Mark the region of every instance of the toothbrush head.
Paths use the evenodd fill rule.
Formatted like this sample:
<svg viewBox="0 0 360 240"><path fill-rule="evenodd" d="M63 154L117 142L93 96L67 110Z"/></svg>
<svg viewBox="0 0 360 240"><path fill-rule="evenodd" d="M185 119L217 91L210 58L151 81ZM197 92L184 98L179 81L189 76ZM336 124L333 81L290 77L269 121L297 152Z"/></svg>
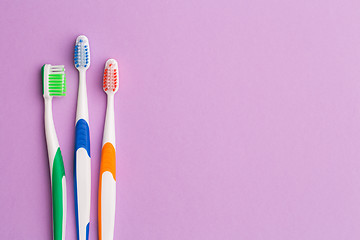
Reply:
<svg viewBox="0 0 360 240"><path fill-rule="evenodd" d="M81 35L77 37L75 45L74 54L74 63L75 67L79 70L83 69L87 70L89 68L90 64L90 53L89 42L87 37L83 35Z"/></svg>
<svg viewBox="0 0 360 240"><path fill-rule="evenodd" d="M65 70L64 65L55 65L53 66L49 64L45 64L42 68L43 94L44 98L52 97L53 96L65 96L66 94L66 81Z"/></svg>
<svg viewBox="0 0 360 240"><path fill-rule="evenodd" d="M103 88L104 90L107 94L112 93L116 93L119 87L119 81L118 64L116 60L114 59L108 59L105 65L103 81Z"/></svg>

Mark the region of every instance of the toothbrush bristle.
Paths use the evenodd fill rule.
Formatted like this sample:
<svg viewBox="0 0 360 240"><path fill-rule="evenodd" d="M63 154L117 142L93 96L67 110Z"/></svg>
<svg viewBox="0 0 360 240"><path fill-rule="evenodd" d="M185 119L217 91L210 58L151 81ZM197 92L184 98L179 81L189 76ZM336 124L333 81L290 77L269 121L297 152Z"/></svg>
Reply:
<svg viewBox="0 0 360 240"><path fill-rule="evenodd" d="M89 48L88 39L84 36L79 36L76 42L74 50L74 63L76 68L81 68L81 67L85 68L89 67L90 63L90 52Z"/></svg>
<svg viewBox="0 0 360 240"><path fill-rule="evenodd" d="M55 65L53 66L49 64L43 66L43 74L45 74L43 77L43 81L47 81L42 83L47 86L45 87L44 85L43 90L43 94L45 90L49 96L65 96L66 94L66 78L64 65ZM45 66L46 68L48 70L45 70Z"/></svg>
<svg viewBox="0 0 360 240"><path fill-rule="evenodd" d="M105 92L112 91L112 92L116 92L119 86L119 82L118 65L116 61L117 60L111 59L107 61L105 67L103 81L103 88Z"/></svg>

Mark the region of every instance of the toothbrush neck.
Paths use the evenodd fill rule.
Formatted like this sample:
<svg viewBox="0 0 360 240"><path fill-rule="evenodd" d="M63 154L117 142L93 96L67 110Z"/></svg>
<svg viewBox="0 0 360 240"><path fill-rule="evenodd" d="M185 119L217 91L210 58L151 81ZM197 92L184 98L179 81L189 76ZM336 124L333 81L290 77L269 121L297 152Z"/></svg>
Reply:
<svg viewBox="0 0 360 240"><path fill-rule="evenodd" d="M114 106L114 95L113 93L109 93L108 95L107 93L107 103L106 114L104 130L103 142L103 146L106 142L109 142L113 144L115 148L115 125Z"/></svg>
<svg viewBox="0 0 360 240"><path fill-rule="evenodd" d="M48 129L54 129L53 115L52 112L52 98L50 97L46 97L44 103L45 101L45 128Z"/></svg>
<svg viewBox="0 0 360 240"><path fill-rule="evenodd" d="M89 122L88 118L88 104L87 99L86 80L86 72L85 70L81 70L80 72L79 70L79 80L78 95L77 106L76 119L76 123L79 119L83 119Z"/></svg>
<svg viewBox="0 0 360 240"><path fill-rule="evenodd" d="M50 164L52 167L52 161L55 157L56 151L59 145L56 134L52 111L52 97L46 97L44 102L45 102L44 118L45 126L45 133L49 158Z"/></svg>

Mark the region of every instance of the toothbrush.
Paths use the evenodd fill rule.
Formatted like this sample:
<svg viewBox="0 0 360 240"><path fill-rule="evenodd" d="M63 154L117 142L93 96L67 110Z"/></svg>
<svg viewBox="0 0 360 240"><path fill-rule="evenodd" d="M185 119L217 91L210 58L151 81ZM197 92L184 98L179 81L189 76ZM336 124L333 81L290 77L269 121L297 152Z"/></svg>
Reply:
<svg viewBox="0 0 360 240"><path fill-rule="evenodd" d="M90 208L91 186L91 168L90 143L88 109L86 86L86 71L90 65L90 55L89 42L86 36L82 35L78 37L77 36L74 53L74 64L79 72L79 80L78 95L76 117L75 147L74 160L74 186L75 210L77 233L77 240L89 240Z"/></svg>
<svg viewBox="0 0 360 240"><path fill-rule="evenodd" d="M47 146L50 170L51 182L52 198L53 220L53 240L65 240L66 215L66 183L64 165L54 125L52 111L52 100L53 96L65 96L66 88L66 83L65 70L63 65L53 66L49 64L45 64L42 68L43 94L45 106L45 131Z"/></svg>
<svg viewBox="0 0 360 240"><path fill-rule="evenodd" d="M106 63L104 73L103 84L103 88L107 95L107 105L103 139L102 147L99 184L98 212L99 240L112 240L114 233L115 213L116 191L116 165L115 142L115 128L114 105L114 96L117 91L119 86L118 65L115 59L109 59Z"/></svg>

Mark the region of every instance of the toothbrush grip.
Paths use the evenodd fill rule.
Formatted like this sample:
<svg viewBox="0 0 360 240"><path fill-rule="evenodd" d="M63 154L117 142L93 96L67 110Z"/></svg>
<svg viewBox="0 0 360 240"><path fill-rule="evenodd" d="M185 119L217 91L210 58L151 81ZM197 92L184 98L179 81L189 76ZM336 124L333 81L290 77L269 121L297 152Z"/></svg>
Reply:
<svg viewBox="0 0 360 240"><path fill-rule="evenodd" d="M75 206L76 224L77 230L78 240L88 240L89 238L90 207L91 187L91 168L90 145L90 141L89 126L87 122L83 119L79 119L76 124L75 142L74 173L74 186Z"/></svg>
<svg viewBox="0 0 360 240"><path fill-rule="evenodd" d="M51 179L52 187L51 185L52 193L53 215L53 240L61 240L65 239L66 209L66 184L65 173L62 155L61 154L60 148L58 148L54 159L52 171L52 181Z"/></svg>
<svg viewBox="0 0 360 240"><path fill-rule="evenodd" d="M108 142L104 144L102 149L100 171L99 187L98 208L98 224L99 240L113 240L114 234L115 213L116 195L116 155L114 146Z"/></svg>

